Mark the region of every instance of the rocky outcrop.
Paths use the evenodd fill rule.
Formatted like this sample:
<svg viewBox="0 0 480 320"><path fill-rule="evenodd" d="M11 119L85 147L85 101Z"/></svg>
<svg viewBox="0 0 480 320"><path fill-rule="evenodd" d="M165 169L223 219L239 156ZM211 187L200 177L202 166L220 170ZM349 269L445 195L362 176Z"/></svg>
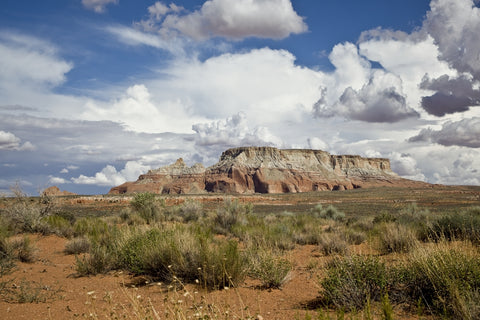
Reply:
<svg viewBox="0 0 480 320"><path fill-rule="evenodd" d="M200 193L204 192L205 186L204 180L205 172L205 167L201 164L196 164L189 168L184 162L182 158L179 158L174 164L150 171L143 175L140 175L136 182L127 182L110 190L109 194L119 194L145 192L149 192L161 194L185 194Z"/></svg>
<svg viewBox="0 0 480 320"><path fill-rule="evenodd" d="M72 195L76 195L78 194L66 191L62 191L56 186L52 186L42 191L42 195L45 196L65 196Z"/></svg>
<svg viewBox="0 0 480 320"><path fill-rule="evenodd" d="M116 194L140 192L168 193L172 194L212 192L231 193L290 193L329 190L342 190L374 186L417 185L424 183L401 178L390 169L390 160L383 158L365 158L353 155L332 155L327 152L319 150L291 149L279 149L271 147L244 147L229 149L223 152L218 163L206 169L200 163L189 168L180 158L175 164L150 171L146 175L141 175L136 182L128 182L122 185L111 189L110 193Z"/></svg>

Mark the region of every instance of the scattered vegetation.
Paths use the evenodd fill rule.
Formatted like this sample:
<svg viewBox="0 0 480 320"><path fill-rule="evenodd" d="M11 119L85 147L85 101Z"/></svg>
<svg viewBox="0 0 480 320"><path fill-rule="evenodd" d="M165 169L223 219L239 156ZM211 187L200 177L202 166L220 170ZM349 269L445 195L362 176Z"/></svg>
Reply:
<svg viewBox="0 0 480 320"><path fill-rule="evenodd" d="M433 212L413 203L407 203L397 210L373 210L369 213L353 214L331 205L317 204L299 212L289 207L260 213L250 204L226 198L213 207L189 199L177 205L167 205L163 197L149 193L136 194L128 207L108 217L89 215L76 215L66 209L58 210L54 199L46 197L30 198L16 189L9 205L0 208L0 278L12 271L18 262L33 262L36 258L36 248L29 233L53 234L67 238L64 253L76 255L76 270L79 276L99 274L119 270L151 280L179 285L196 284L211 291L241 286L246 278L256 279L259 289L283 288L292 276L295 265L288 251L300 246L312 245L314 254L305 268L312 274L319 274L319 300L323 309L341 312L363 311L367 318L372 318L372 307L380 309L382 319L394 319L394 309L400 305L419 310L424 314L453 319L480 319L480 207L459 208L455 211ZM24 283L17 288L11 288L7 281L0 281L0 295L16 302L42 302L46 299L41 290ZM318 263L320 255L328 264ZM149 308L151 319L155 309Z"/></svg>

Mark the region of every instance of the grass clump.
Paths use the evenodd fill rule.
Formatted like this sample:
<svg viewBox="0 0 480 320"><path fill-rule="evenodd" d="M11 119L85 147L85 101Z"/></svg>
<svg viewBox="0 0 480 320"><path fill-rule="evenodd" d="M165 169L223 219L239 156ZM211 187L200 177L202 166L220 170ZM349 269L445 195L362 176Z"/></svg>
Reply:
<svg viewBox="0 0 480 320"><path fill-rule="evenodd" d="M89 252L91 244L87 237L80 236L82 237L77 237L72 239L66 243L65 248L64 250L65 254L72 254L76 255Z"/></svg>
<svg viewBox="0 0 480 320"><path fill-rule="evenodd" d="M189 282L200 282L210 288L221 288L233 285L242 281L246 267L245 259L239 249L236 241L232 240L214 238L212 234L204 229L179 225L169 227L133 228L127 227L110 233L108 241L98 242L92 242L89 252L81 258L77 258L77 270L81 275L102 273L115 269L120 269L128 271L135 275L145 275L161 281L171 281L176 278Z"/></svg>
<svg viewBox="0 0 480 320"><path fill-rule="evenodd" d="M436 241L444 239L449 241L456 240L468 240L477 244L480 243L480 207L474 207L455 214L443 215L434 219L426 230L427 234L425 238Z"/></svg>
<svg viewBox="0 0 480 320"><path fill-rule="evenodd" d="M58 215L51 215L42 219L43 226L42 231L43 234L54 234L65 237L70 237L73 235L74 231L71 221L68 220L62 216Z"/></svg>
<svg viewBox="0 0 480 320"><path fill-rule="evenodd" d="M419 249L411 253L406 264L400 267L403 274L403 284L402 289L412 304L419 300L433 314L442 315L456 319L480 319L480 258L474 248L465 247L453 248L448 246L443 243L428 249Z"/></svg>
<svg viewBox="0 0 480 320"><path fill-rule="evenodd" d="M264 288L279 288L288 280L292 267L292 263L273 250L265 248L258 248L249 254L249 275L261 281L261 286Z"/></svg>
<svg viewBox="0 0 480 320"><path fill-rule="evenodd" d="M327 233L321 236L319 247L322 253L327 256L334 254L338 254L343 255L347 252L348 248L348 244L343 236L337 233Z"/></svg>
<svg viewBox="0 0 480 320"><path fill-rule="evenodd" d="M223 207L218 208L213 218L214 230L217 233L226 235L231 233L236 225L243 225L247 223L247 217L252 213L253 207L251 204L242 204L236 199L232 201L229 197L225 201L225 202Z"/></svg>
<svg viewBox="0 0 480 320"><path fill-rule="evenodd" d="M373 257L355 255L341 258L336 258L327 266L327 275L321 282L323 296L327 304L332 304L340 309L349 310L356 310L363 309L367 301L380 301L384 295L387 284L387 274L385 264Z"/></svg>
<svg viewBox="0 0 480 320"><path fill-rule="evenodd" d="M331 205L330 204L327 208L323 208L322 204L317 204L311 211L313 215L320 218L338 221L343 221L345 218L345 213L339 210L335 207Z"/></svg>
<svg viewBox="0 0 480 320"><path fill-rule="evenodd" d="M380 252L384 254L395 253L405 253L411 251L417 244L416 237L414 231L410 228L406 226L396 223L391 222L389 223L385 223L380 227L379 232L379 248Z"/></svg>

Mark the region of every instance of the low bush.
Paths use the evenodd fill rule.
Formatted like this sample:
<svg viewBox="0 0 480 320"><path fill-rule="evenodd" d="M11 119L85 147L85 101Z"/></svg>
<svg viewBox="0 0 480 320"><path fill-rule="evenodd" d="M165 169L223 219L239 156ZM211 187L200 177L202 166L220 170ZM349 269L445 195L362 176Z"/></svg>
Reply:
<svg viewBox="0 0 480 320"><path fill-rule="evenodd" d="M347 310L362 309L368 301L380 301L386 292L387 282L387 272L384 264L374 257L360 256L354 256L336 258L327 266L327 276L320 282L323 289L322 293L326 303L331 304L340 309Z"/></svg>
<svg viewBox="0 0 480 320"><path fill-rule="evenodd" d="M104 220L100 218L85 217L77 220L73 226L74 234L75 237L84 236L97 240L108 235L109 231L109 226Z"/></svg>

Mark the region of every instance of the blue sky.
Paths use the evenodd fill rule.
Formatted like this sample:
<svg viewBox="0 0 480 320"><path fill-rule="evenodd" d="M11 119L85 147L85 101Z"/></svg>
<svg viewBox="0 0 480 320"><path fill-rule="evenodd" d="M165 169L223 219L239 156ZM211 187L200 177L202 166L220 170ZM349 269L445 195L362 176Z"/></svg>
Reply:
<svg viewBox="0 0 480 320"><path fill-rule="evenodd" d="M246 145L269 145L278 147L323 149L332 153L391 158L393 170L407 178L447 184L480 184L480 113L478 107L480 103L480 10L473 0L338 1L284 0L135 1L123 0L16 1L5 0L0 11L0 190L6 191L17 182L32 195L51 184L78 193L106 193L111 187L136 178L140 174L183 157L191 165L198 161L210 166L225 148Z"/></svg>

